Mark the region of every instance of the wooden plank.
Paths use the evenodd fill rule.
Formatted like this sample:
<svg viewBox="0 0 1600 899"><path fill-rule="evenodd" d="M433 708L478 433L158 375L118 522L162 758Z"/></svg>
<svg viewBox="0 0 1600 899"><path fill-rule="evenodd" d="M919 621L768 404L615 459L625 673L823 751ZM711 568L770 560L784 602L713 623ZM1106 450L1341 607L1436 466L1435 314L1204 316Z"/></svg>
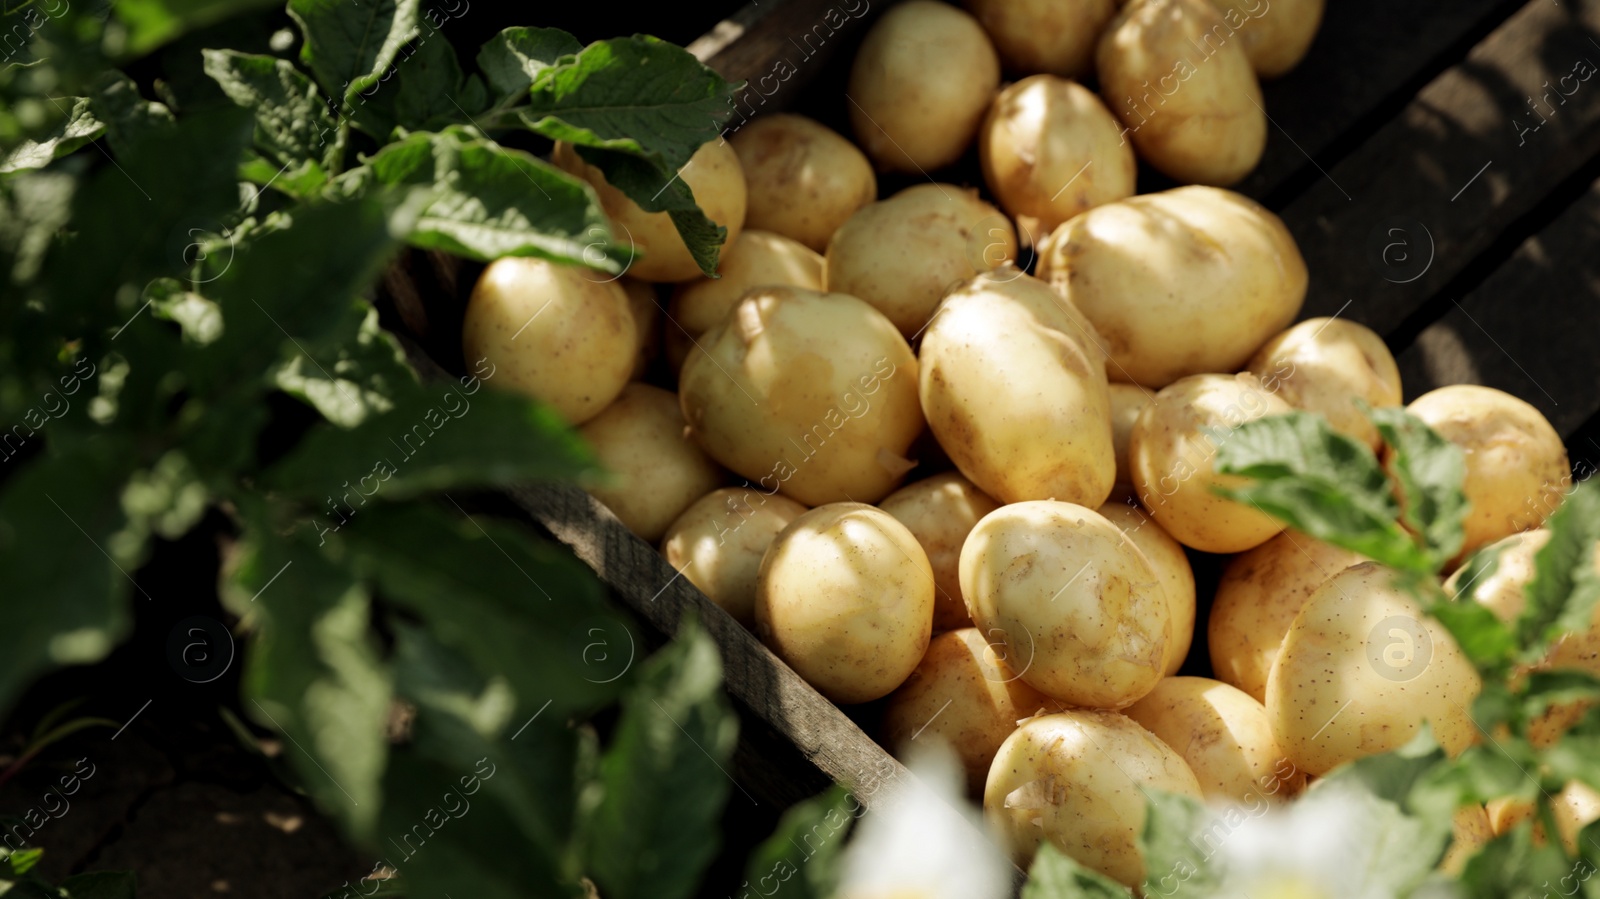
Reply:
<svg viewBox="0 0 1600 899"><path fill-rule="evenodd" d="M1417 312L1501 232L1600 149L1600 45L1600 0L1575 0L1556 6L1544 0L1532 0L1470 52L1465 60L1428 84L1401 114L1330 171L1282 213L1307 260L1311 276L1305 315L1343 314L1388 335Z"/></svg>
<svg viewBox="0 0 1600 899"><path fill-rule="evenodd" d="M1459 383L1481 384L1510 392L1539 408L1564 437L1572 435L1600 409L1600 356L1593 344L1600 331L1600 253L1600 184L1598 180L1564 213L1537 234L1525 241L1510 259L1468 295L1453 303L1445 316L1422 331L1415 342L1398 355L1407 401L1435 387Z"/></svg>

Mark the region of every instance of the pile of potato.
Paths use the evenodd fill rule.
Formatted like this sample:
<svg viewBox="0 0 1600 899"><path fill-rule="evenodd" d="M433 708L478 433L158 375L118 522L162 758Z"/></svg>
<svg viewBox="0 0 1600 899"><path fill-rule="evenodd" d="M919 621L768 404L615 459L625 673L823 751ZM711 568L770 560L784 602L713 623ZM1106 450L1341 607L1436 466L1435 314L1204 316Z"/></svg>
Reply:
<svg viewBox="0 0 1600 899"><path fill-rule="evenodd" d="M590 492L818 690L838 704L884 700L882 739L893 748L935 734L956 747L993 823L1022 862L1042 839L1130 886L1145 876L1135 842L1146 811L1139 785L1247 804L1291 795L1341 762L1403 745L1426 718L1452 751L1476 739L1468 714L1477 676L1448 637L1371 562L1289 531L1262 511L1217 496L1216 448L1238 424L1298 408L1322 414L1340 431L1382 448L1360 405L1397 406L1403 399L1395 359L1373 331L1343 319L1296 321L1309 276L1291 234L1266 208L1225 189L1256 165L1266 136L1257 77L1284 73L1306 52L1321 15L1321 0L1127 0L968 0L968 11L931 0L907 0L879 17L855 57L847 99L855 142L801 115L769 114L700 149L681 173L703 209L729 231L718 279L701 278L666 214L645 214L564 146L552 160L589 181L642 256L623 279L519 257L488 266L465 313L464 353L496 365L495 383L541 398L578 427L614 478ZM1570 478L1561 439L1533 406L1491 389L1463 386L1429 392L1408 407L1467 453L1468 549L1509 538L1527 555ZM1514 615L1530 570L1525 560L1473 589L1497 614ZM1233 554L1203 623L1188 551ZM976 145L986 192L934 179ZM1600 628L1557 651L1561 662L1600 671ZM1191 185L1134 197L1137 160ZM1178 677L1201 625L1215 678ZM880 200L874 171L920 172L927 180ZM1021 243L1038 249L1033 275L1015 265ZM1489 832L1480 808L1463 818L1462 833ZM1553 709L1551 732L1572 721L1572 709ZM1098 73L1099 94L1070 79ZM1398 631L1412 654L1387 650ZM1523 810L1496 809L1502 826Z"/></svg>

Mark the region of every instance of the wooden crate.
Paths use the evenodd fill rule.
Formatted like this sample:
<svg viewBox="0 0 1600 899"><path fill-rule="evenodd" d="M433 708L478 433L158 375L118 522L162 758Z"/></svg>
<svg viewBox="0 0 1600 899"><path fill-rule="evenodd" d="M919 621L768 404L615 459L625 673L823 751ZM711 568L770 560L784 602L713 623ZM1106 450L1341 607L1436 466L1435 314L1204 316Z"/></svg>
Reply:
<svg viewBox="0 0 1600 899"><path fill-rule="evenodd" d="M1310 269L1311 285L1302 316L1336 315L1365 324L1383 334L1401 364L1407 400L1444 383L1479 383L1509 391L1538 407L1563 435L1580 476L1600 462L1600 357L1590 345L1600 334L1600 87L1600 55L1600 0L1451 0L1397 4L1387 0L1342 0L1332 4L1308 58L1290 75L1264 85L1271 136L1261 166L1237 188L1280 214L1294 234ZM664 635L674 632L685 613L698 615L722 649L728 685L745 725L733 774L746 794L782 806L837 781L858 791L869 808L900 788L905 771L843 711L828 702L583 491L556 484L511 491L512 499L591 567L621 600ZM807 112L847 134L842 93L850 54L884 1L760 0L713 28L690 48L723 75L749 83L731 128L748 116L789 109ZM459 369L459 317L476 268L414 253L388 278L386 294L419 341L410 345L418 366L439 373ZM1185 673L1206 673L1204 621L1219 558L1194 553L1201 584L1200 624ZM971 157L938 178L982 185ZM1172 186L1145 170L1140 192ZM903 184L886 177L885 195Z"/></svg>

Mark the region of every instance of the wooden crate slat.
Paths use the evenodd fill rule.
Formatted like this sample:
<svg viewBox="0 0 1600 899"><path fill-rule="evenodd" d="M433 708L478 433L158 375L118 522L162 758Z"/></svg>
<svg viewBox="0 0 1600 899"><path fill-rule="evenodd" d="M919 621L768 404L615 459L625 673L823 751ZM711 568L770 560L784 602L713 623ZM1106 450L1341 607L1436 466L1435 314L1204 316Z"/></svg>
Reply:
<svg viewBox="0 0 1600 899"><path fill-rule="evenodd" d="M1533 0L1469 52L1467 59L1430 82L1404 111L1338 165L1282 213L1307 260L1311 276L1305 315L1331 315L1344 308L1346 316L1388 335L1418 310L1501 232L1600 149L1600 45L1592 37L1600 31L1600 1L1553 3ZM1401 264L1384 264L1381 253L1385 244L1404 244L1391 252L1427 254L1432 262L1419 276ZM1554 113L1544 110L1544 124L1534 131L1540 120L1526 100L1545 96L1547 81Z"/></svg>
<svg viewBox="0 0 1600 899"><path fill-rule="evenodd" d="M1593 343L1600 330L1600 195L1598 180L1560 217L1521 245L1514 255L1468 295L1460 299L1398 356L1407 400L1436 387L1458 383L1480 384L1504 390L1528 401L1545 414L1563 437L1569 437L1600 409L1600 356Z"/></svg>

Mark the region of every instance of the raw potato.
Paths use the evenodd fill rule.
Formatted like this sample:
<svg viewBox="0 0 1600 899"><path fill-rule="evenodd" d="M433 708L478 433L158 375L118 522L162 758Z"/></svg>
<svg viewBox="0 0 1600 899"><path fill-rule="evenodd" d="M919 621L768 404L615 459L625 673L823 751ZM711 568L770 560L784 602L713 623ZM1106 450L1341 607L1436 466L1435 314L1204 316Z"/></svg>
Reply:
<svg viewBox="0 0 1600 899"><path fill-rule="evenodd" d="M604 210L613 225L615 241L632 247L640 254L626 271L629 276L649 282L673 282L694 279L702 274L667 212L647 213L622 192L608 183L602 171L583 160L571 144L556 142L551 162L588 182L596 190ZM713 222L728 229L726 243L731 244L743 227L747 201L746 185L738 157L726 142L720 140L702 145L678 172L683 183L689 187L698 206Z"/></svg>
<svg viewBox="0 0 1600 899"><path fill-rule="evenodd" d="M913 464L904 455L924 425L917 395L917 362L905 340L879 312L854 297L790 287L757 288L738 303L724 322L707 334L680 373L680 396L691 430L710 456L769 492L779 490L807 506L846 500L875 503L889 493Z"/></svg>
<svg viewBox="0 0 1600 899"><path fill-rule="evenodd" d="M1120 383L1109 383L1109 395L1113 444L1116 457L1115 483L1131 485L1128 450L1133 426L1142 410L1153 402L1154 394L1136 384Z"/></svg>
<svg viewBox="0 0 1600 899"><path fill-rule="evenodd" d="M1367 560L1360 554L1319 541L1293 530L1285 530L1267 542L1230 560L1220 579L1209 614L1207 642L1213 671L1218 679L1240 689L1260 702L1265 702L1268 675L1294 619L1316 589L1342 570Z"/></svg>
<svg viewBox="0 0 1600 899"><path fill-rule="evenodd" d="M997 502L959 474L944 473L903 487L882 500L879 507L907 527L925 550L934 574L937 595L933 621L934 632L970 627L972 623L960 591L959 562L961 549L969 533L979 520L1000 506Z"/></svg>
<svg viewBox="0 0 1600 899"><path fill-rule="evenodd" d="M1006 70L1020 74L1047 73L1067 77L1079 78L1093 73L1093 58L1096 40L1117 10L1113 0L965 0L964 5L977 18L993 41Z"/></svg>
<svg viewBox="0 0 1600 899"><path fill-rule="evenodd" d="M1317 33L1324 10L1324 0L1248 0L1242 3L1211 0L1221 11L1225 25L1239 32L1246 55L1257 74L1263 78L1277 77L1290 71L1303 59Z"/></svg>
<svg viewBox="0 0 1600 899"><path fill-rule="evenodd" d="M856 210L877 199L877 183L871 164L863 153L840 134L809 118L792 114L761 115L728 138L744 169L748 193L745 227L784 235L820 253L824 250L830 237Z"/></svg>
<svg viewBox="0 0 1600 899"><path fill-rule="evenodd" d="M985 181L1005 211L1020 223L1029 244L1037 243L1051 230L1087 209L1135 195L1136 166L1132 145L1122 138L1120 123L1093 92L1072 81L1049 75L1035 75L1007 87L994 100L979 135L980 160Z"/></svg>
<svg viewBox="0 0 1600 899"><path fill-rule="evenodd" d="M1266 145L1267 121L1259 83L1240 37L1233 34L1210 0L1144 0L1126 5L1100 37L1096 58L1101 94L1127 127L1141 158L1179 182L1224 186L1236 183L1256 167Z"/></svg>
<svg viewBox="0 0 1600 899"><path fill-rule="evenodd" d="M1160 579L1173 623L1172 639L1163 673L1169 676L1176 674L1186 660L1194 634L1196 615L1196 587L1192 569L1183 547L1150 518L1145 511L1134 503L1111 500L1098 509L1099 513L1121 530L1145 556Z"/></svg>
<svg viewBox="0 0 1600 899"><path fill-rule="evenodd" d="M932 639L923 658L908 679L887 700L884 712L885 745L904 753L913 739L942 738L949 742L963 763L970 791L981 794L996 751L1022 720L1044 711L1062 711L1060 704L1022 682L975 628L967 627L939 634Z"/></svg>
<svg viewBox="0 0 1600 899"><path fill-rule="evenodd" d="M1109 399L1101 357L1084 350L1085 331L1065 302L1041 282L1010 268L979 276L949 294L923 336L920 351L920 397L931 429L958 469L983 491L1004 503L1051 498L1097 508L1109 496L1115 476L1115 455L1110 426Z"/></svg>
<svg viewBox="0 0 1600 899"><path fill-rule="evenodd" d="M1295 769L1276 744L1265 708L1256 700L1228 684L1202 677L1167 677L1150 694L1126 710L1127 716L1160 738L1181 755L1198 780L1205 798L1216 802L1246 804L1255 810L1269 798L1282 799L1298 793L1305 785L1305 772Z"/></svg>
<svg viewBox="0 0 1600 899"><path fill-rule="evenodd" d="M1600 794L1583 782L1572 780L1553 798L1552 813L1561 841L1568 854L1578 853L1578 837L1585 826L1600 818ZM1487 815L1495 837L1504 834L1523 821L1533 819L1535 810L1532 801L1519 799L1496 799L1487 803ZM1534 842L1539 846L1545 844L1545 833L1541 822L1535 820L1533 826Z"/></svg>
<svg viewBox="0 0 1600 899"><path fill-rule="evenodd" d="M1452 842L1438 865L1440 871L1453 876L1459 876L1469 859L1493 838L1494 830L1484 806L1473 803L1458 808L1452 818Z"/></svg>
<svg viewBox="0 0 1600 899"><path fill-rule="evenodd" d="M1214 463L1219 444L1230 430L1248 421L1292 411L1288 405L1265 390L1261 382L1248 372L1237 375L1210 374L1187 377L1161 390L1140 415L1130 438L1130 470L1135 488L1142 504L1165 530L1184 545L1207 552L1222 553L1242 552L1260 545L1283 530L1284 524L1257 508L1215 495L1213 486L1235 487L1247 482L1239 476L1216 474ZM1206 433L1208 428L1222 432L1216 440Z"/></svg>
<svg viewBox="0 0 1600 899"><path fill-rule="evenodd" d="M1453 756L1477 740L1478 733L1468 711L1482 686L1476 671L1444 628L1425 613L1415 599L1394 585L1395 572L1370 561L1344 570L1315 591L1291 626L1269 676L1265 703L1278 744L1297 767L1319 777L1341 763L1397 749L1411 739L1426 718L1441 746Z"/></svg>
<svg viewBox="0 0 1600 899"><path fill-rule="evenodd" d="M1098 206L1055 230L1040 248L1038 275L1085 313L1106 342L1111 357L1110 378L1157 389L1191 374L1238 371L1269 338L1289 325L1301 309L1307 286L1307 269L1291 234L1275 215L1249 199L1229 191L1190 186Z"/></svg>
<svg viewBox="0 0 1600 899"><path fill-rule="evenodd" d="M885 314L909 338L926 328L938 304L952 287L1016 257L1017 245L1013 224L998 209L978 198L975 191L946 184L918 184L861 209L836 231L827 248L827 289L861 298Z"/></svg>
<svg viewBox="0 0 1600 899"><path fill-rule="evenodd" d="M717 489L695 501L670 525L662 541L661 552L666 561L712 600L747 627L753 628L758 572L763 554L780 531L807 510L803 505L778 494L769 495L745 487Z"/></svg>
<svg viewBox="0 0 1600 899"><path fill-rule="evenodd" d="M676 394L640 383L629 383L612 404L579 429L581 435L594 449L601 468L616 476L611 482L587 487L588 492L607 506L632 531L647 542L659 541L670 524L694 501L723 483L722 472L688 436Z"/></svg>
<svg viewBox="0 0 1600 899"><path fill-rule="evenodd" d="M1407 409L1464 451L1466 464L1465 495L1471 505L1464 523L1466 538L1460 558L1512 533L1540 526L1560 503L1571 480L1571 471L1563 441L1545 417L1531 405L1503 391L1474 385L1453 385L1432 390L1413 401Z"/></svg>
<svg viewBox="0 0 1600 899"><path fill-rule="evenodd" d="M679 371L698 340L708 331L722 322L739 299L754 288L769 286L792 286L821 291L824 283L824 260L819 254L793 240L769 232L747 229L726 246L719 267L719 279L704 278L678 285L672 296L667 337L668 360L674 371Z"/></svg>
<svg viewBox="0 0 1600 899"><path fill-rule="evenodd" d="M849 114L857 141L881 170L923 173L955 162L970 144L1000 80L999 57L977 20L963 11L935 0L909 0L890 7L869 30L855 57L848 81Z"/></svg>
<svg viewBox="0 0 1600 899"><path fill-rule="evenodd" d="M653 284L630 278L623 278L619 281L628 299L630 311L634 319L638 350L630 380L640 380L659 351L659 321L660 311Z"/></svg>
<svg viewBox="0 0 1600 899"><path fill-rule="evenodd" d="M1200 784L1178 753L1127 717L1115 712L1080 710L1036 717L1022 724L998 750L985 787L984 813L997 837L1019 865L1027 867L1042 840L1048 839L1057 849L1082 864L1133 888L1144 880L1145 865L1136 841L1146 823L1146 791L1151 789L1202 798Z"/></svg>
<svg viewBox="0 0 1600 899"><path fill-rule="evenodd" d="M808 682L835 703L858 703L880 698L901 685L921 661L930 641L934 594L932 570L914 535L885 512L859 503L834 503L811 510L797 518L776 537L761 562L755 615L757 636Z"/></svg>
<svg viewBox="0 0 1600 899"><path fill-rule="evenodd" d="M625 290L615 282L592 280L586 269L525 257L505 257L488 264L473 288L463 320L463 354L470 363L486 359L495 368L495 385L516 390L548 404L569 423L578 425L593 417L614 400L628 382L637 354L636 328Z"/></svg>
<svg viewBox="0 0 1600 899"><path fill-rule="evenodd" d="M1270 339L1245 366L1288 403L1296 408L1322 414L1335 429L1376 449L1383 445L1379 432L1358 405L1358 400L1374 408L1400 406L1403 400L1398 366L1381 337L1365 326L1338 318L1312 318L1301 322Z"/></svg>
<svg viewBox="0 0 1600 899"><path fill-rule="evenodd" d="M1075 706L1106 709L1126 708L1150 691L1163 675L1173 628L1165 594L1151 563L1116 526L1093 510L1065 502L1039 501L1008 504L979 521L961 550L960 584L974 623L1029 683L1048 695Z"/></svg>

